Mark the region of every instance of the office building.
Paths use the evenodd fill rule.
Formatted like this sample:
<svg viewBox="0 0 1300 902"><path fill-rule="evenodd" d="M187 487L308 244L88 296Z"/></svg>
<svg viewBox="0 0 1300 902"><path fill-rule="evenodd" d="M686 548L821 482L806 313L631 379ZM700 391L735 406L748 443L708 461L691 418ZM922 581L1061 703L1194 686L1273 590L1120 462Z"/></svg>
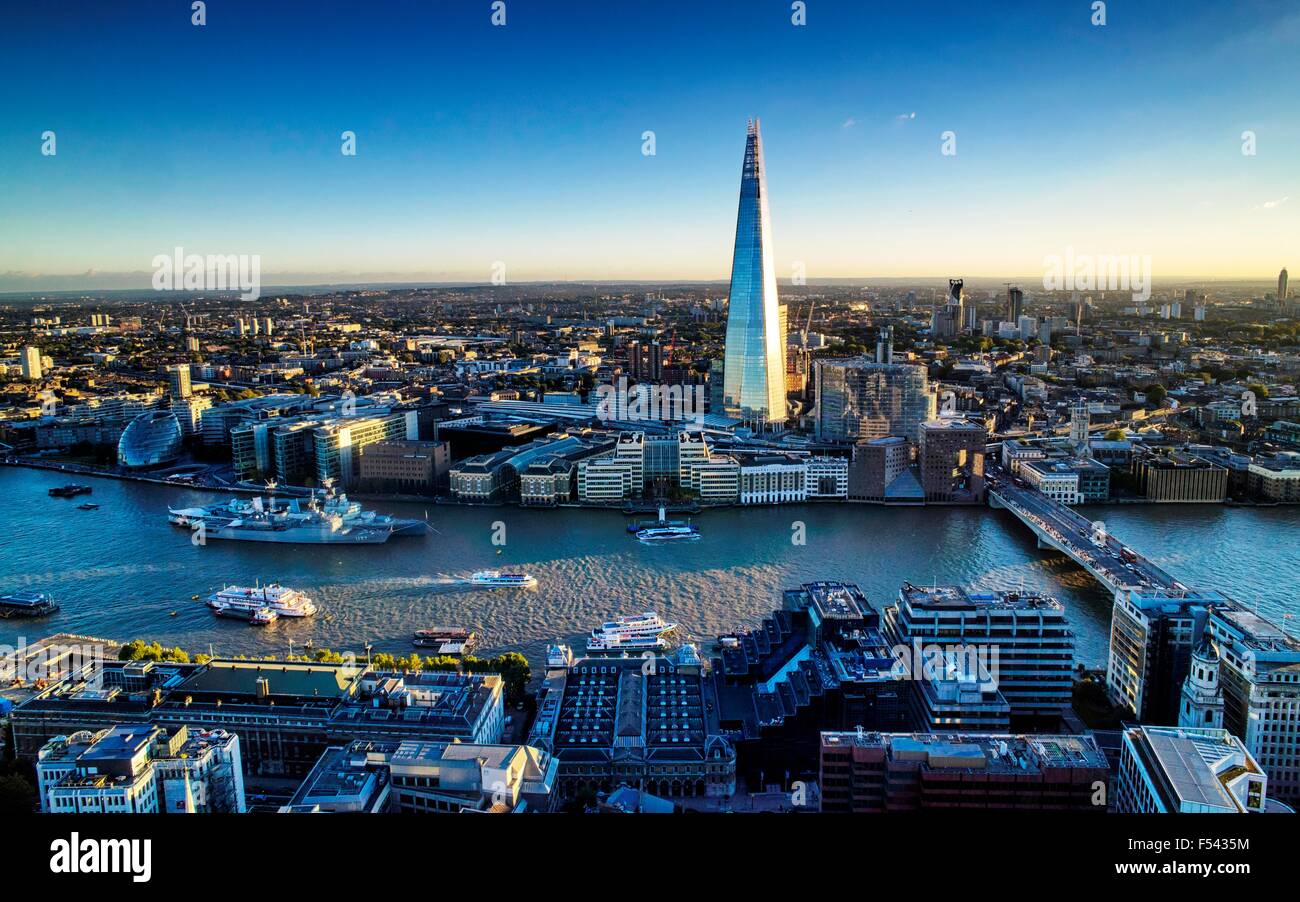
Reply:
<svg viewBox="0 0 1300 902"><path fill-rule="evenodd" d="M183 437L187 438L200 434L203 412L211 408L213 402L211 398L205 395L192 395L184 399L172 399L169 403L168 408L172 414L176 416L182 432Z"/></svg>
<svg viewBox="0 0 1300 902"><path fill-rule="evenodd" d="M878 503L919 504L924 503L924 492L912 467L914 445L902 436L890 436L855 444L849 470L848 500Z"/></svg>
<svg viewBox="0 0 1300 902"><path fill-rule="evenodd" d="M857 585L821 580L784 591L782 608L772 612L754 629L720 637L710 685L716 701L718 723L735 745L737 773L751 788L817 778L820 731L849 729L902 730L911 729L911 693L906 674L896 672L896 662L880 626L880 615Z"/></svg>
<svg viewBox="0 0 1300 902"><path fill-rule="evenodd" d="M1172 503L1221 503L1227 496L1228 476L1227 469L1206 459L1178 452L1169 452L1164 454L1150 454L1135 458L1131 467L1140 491L1150 501Z"/></svg>
<svg viewBox="0 0 1300 902"><path fill-rule="evenodd" d="M1013 723L1032 723L1052 727L1072 702L1075 639L1059 600L1034 592L968 592L956 586L921 587L908 582L901 587L897 602L884 610L884 630L892 645L925 651L929 647L956 651L982 663L1009 705Z"/></svg>
<svg viewBox="0 0 1300 902"><path fill-rule="evenodd" d="M785 336L780 331L780 315L771 232L768 196L759 123L756 119L749 124L743 163L725 342L723 406L727 414L757 425L785 423L786 413L784 353Z"/></svg>
<svg viewBox="0 0 1300 902"><path fill-rule="evenodd" d="M1232 608L1236 605L1219 592L1175 592L1151 591L1117 591L1112 608L1111 635L1107 671L1107 690L1113 705L1127 709L1138 721L1158 725L1172 725L1178 723L1182 689L1189 671L1193 652L1201 643L1211 611L1217 607Z"/></svg>
<svg viewBox="0 0 1300 902"><path fill-rule="evenodd" d="M1010 706L997 687L997 681L977 655L969 655L952 650L937 652L930 660L922 660L919 673L912 674L912 719L914 729L920 732L1005 733L1010 730Z"/></svg>
<svg viewBox="0 0 1300 902"><path fill-rule="evenodd" d="M283 394L262 396L214 406L202 412L201 431L203 443L209 447L229 447L231 430L246 422L296 415L309 411L315 400L308 394Z"/></svg>
<svg viewBox="0 0 1300 902"><path fill-rule="evenodd" d="M95 732L80 731L68 736L55 736L35 756L41 810L48 813L242 813L245 803L239 738L228 731L191 731L183 725L169 730L147 723L128 723Z"/></svg>
<svg viewBox="0 0 1300 902"><path fill-rule="evenodd" d="M1222 726L1239 739L1268 776L1269 794L1290 803L1300 799L1300 641L1259 615L1243 609L1223 607L1212 611L1207 626L1207 637L1219 655L1218 680L1222 706Z"/></svg>
<svg viewBox="0 0 1300 902"><path fill-rule="evenodd" d="M817 440L858 442L890 436L901 436L911 441L919 441L922 424L935 417L936 399L930 388L926 367L907 364L882 364L865 357L850 359L816 361L814 370L817 407L814 425Z"/></svg>
<svg viewBox="0 0 1300 902"><path fill-rule="evenodd" d="M376 442L368 446L361 456L360 483L367 491L406 494L431 494L448 480L450 469L450 452L447 442L398 440Z"/></svg>
<svg viewBox="0 0 1300 902"><path fill-rule="evenodd" d="M805 459L806 479L806 497L810 499L847 499L848 491L850 458L835 456L813 456Z"/></svg>
<svg viewBox="0 0 1300 902"><path fill-rule="evenodd" d="M171 411L156 410L141 414L133 420L122 433L118 443L118 462L121 467L134 470L154 468L174 462L182 453L183 433L179 420Z"/></svg>
<svg viewBox="0 0 1300 902"><path fill-rule="evenodd" d="M1091 735L993 735L950 733L885 733L862 731L822 733L820 785L822 812L855 813L948 809L1064 810L1105 813L1110 771L1105 756Z"/></svg>
<svg viewBox="0 0 1300 902"><path fill-rule="evenodd" d="M740 465L740 504L759 505L804 502L807 498L807 464L805 459L796 454L766 453L748 453L736 455Z"/></svg>
<svg viewBox="0 0 1300 902"><path fill-rule="evenodd" d="M315 468L314 476L318 484L324 485L328 479L341 488L351 487L360 476L361 460L367 446L378 442L415 439L418 435L418 418L415 410L371 416L346 417L330 420L314 428L312 438Z"/></svg>
<svg viewBox="0 0 1300 902"><path fill-rule="evenodd" d="M430 742L357 740L346 746L328 748L281 812L292 813L517 813L550 811L553 807L555 779L559 764L554 758L528 746Z"/></svg>
<svg viewBox="0 0 1300 902"><path fill-rule="evenodd" d="M1110 469L1099 462L1090 459L1054 458L1021 460L1016 471L1028 484L1049 498L1062 504L1071 505L1095 503L1107 500L1110 495Z"/></svg>
<svg viewBox="0 0 1300 902"><path fill-rule="evenodd" d="M919 451L920 481L927 502L957 503L983 503L985 490L985 456L988 437L986 429L982 423L954 418L945 418L921 423L919 430Z"/></svg>
<svg viewBox="0 0 1300 902"><path fill-rule="evenodd" d="M357 664L214 660L203 664L174 664L154 662L106 662L84 668L19 705L10 714L16 755L32 760L52 737L88 730L94 732L122 724L145 723L171 730L184 725L190 729L237 733L245 775L301 777L311 770L327 747L362 739L499 744L505 719L503 681L499 675L454 672L396 673L369 670Z"/></svg>
<svg viewBox="0 0 1300 902"><path fill-rule="evenodd" d="M1121 757L1115 783L1115 810L1125 814L1182 813L1239 813L1262 812L1266 810L1268 779L1243 743L1227 730L1135 725L1124 728L1122 735Z"/></svg>

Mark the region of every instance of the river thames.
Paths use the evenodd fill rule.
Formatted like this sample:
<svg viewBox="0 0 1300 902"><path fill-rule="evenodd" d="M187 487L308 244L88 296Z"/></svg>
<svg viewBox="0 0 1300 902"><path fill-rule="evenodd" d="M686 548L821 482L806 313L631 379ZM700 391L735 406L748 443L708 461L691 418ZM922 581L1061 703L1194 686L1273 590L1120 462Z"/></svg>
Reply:
<svg viewBox="0 0 1300 902"><path fill-rule="evenodd" d="M217 494L136 482L93 478L94 495L72 500L48 498L47 489L71 481L65 473L0 467L0 494L10 514L0 540L0 593L22 589L51 593L63 609L45 620L0 620L0 644L66 631L124 641L141 638L220 655L269 655L314 646L358 650L369 640L376 650L409 653L411 633L427 626L465 626L480 633L479 653L520 650L538 664L548 642L560 638L582 650L581 636L610 616L655 610L698 640L753 626L781 602L781 590L810 580L833 579L859 583L878 610L893 602L902 581L953 583L980 589L1033 588L1053 594L1064 603L1077 638L1076 657L1086 665L1104 664L1112 598L1061 553L1037 549L1033 535L1009 513L985 508L886 508L864 505L826 504L718 510L695 518L704 536L697 542L646 547L627 534L622 513L575 509L539 510L378 503L366 506L407 518L428 515L435 531L423 537L396 537L379 546L300 546L214 541L195 547L187 532L166 522L167 507L216 502ZM1300 507L1249 508L1206 505L1131 505L1088 509L1115 535L1192 587L1221 589L1287 628L1300 610ZM277 582L307 591L322 609L314 619L257 627L216 617L198 600L227 583ZM474 590L462 582L474 569L521 566L540 581L532 590ZM492 544L496 522L505 524L505 546ZM791 541L801 521L806 543ZM99 510L78 510L85 499L100 505Z"/></svg>

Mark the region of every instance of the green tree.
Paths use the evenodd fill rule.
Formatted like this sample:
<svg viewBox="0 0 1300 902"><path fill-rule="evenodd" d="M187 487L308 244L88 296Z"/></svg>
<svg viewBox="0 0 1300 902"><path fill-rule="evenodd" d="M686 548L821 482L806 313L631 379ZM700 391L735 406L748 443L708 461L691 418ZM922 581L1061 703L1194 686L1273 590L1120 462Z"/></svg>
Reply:
<svg viewBox="0 0 1300 902"><path fill-rule="evenodd" d="M31 782L21 775L15 774L0 776L0 815L8 815L29 814L35 810L37 805L37 798L36 791Z"/></svg>

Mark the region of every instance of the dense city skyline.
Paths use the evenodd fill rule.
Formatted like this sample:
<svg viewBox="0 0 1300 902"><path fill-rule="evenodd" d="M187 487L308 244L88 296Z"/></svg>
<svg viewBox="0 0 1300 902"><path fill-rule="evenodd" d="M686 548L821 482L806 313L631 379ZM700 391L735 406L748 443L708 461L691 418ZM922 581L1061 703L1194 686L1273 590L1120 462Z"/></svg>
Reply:
<svg viewBox="0 0 1300 902"><path fill-rule="evenodd" d="M1228 891L1285 864L1286 815L1300 812L1300 592L1300 295L1297 290L1300 7L1136 0L878 5L836 0L717 0L696 4L456 0L441 4L160 0L45 8L18 0L0 13L8 94L0 126L0 491L9 518L0 548L0 818L25 818L2 848L20 870L164 886L192 883L196 850L234 850L216 885L280 876L295 892L325 867L425 887L424 842L451 879L565 880L576 849L682 831L695 858L775 845L818 891L872 850L871 882L932 880L935 838L960 818L1003 843L948 856L954 881L1000 857L1021 886L1162 875L1213 878ZM229 845L230 828L296 813L351 815L397 840L342 850L337 818L294 818L259 855ZM1196 830L1179 814L1256 814Z"/></svg>
<svg viewBox="0 0 1300 902"><path fill-rule="evenodd" d="M1209 3L1112 11L1105 26L1093 26L1087 13L1024 6L1011 15L946 3L921 12L813 4L799 27L784 4L746 16L723 3L690 10L690 29L640 10L612 18L598 5L570 4L565 16L516 0L504 28L491 25L488 7L403 10L384 22L352 22L329 3L318 17L259 9L256 37L244 26L251 7L223 4L200 29L165 3L141 5L128 18L106 9L85 9L75 35L34 8L10 14L15 50L0 66L13 91L0 134L0 186L6 214L0 227L0 291L147 287L151 258L180 245L197 252L259 254L268 283L487 282L500 261L508 280L722 280L728 276L737 154L731 135L752 115L766 124L776 271L783 282L800 266L808 278L1034 276L1050 254L1149 254L1156 278L1267 279L1289 260L1300 225L1293 159L1300 133L1286 99L1300 96L1300 75L1286 61L1300 34L1300 16L1268 2L1230 20ZM341 153L342 132L355 134L356 156ZM41 155L46 130L56 134L56 155ZM701 33L726 37L703 46Z"/></svg>

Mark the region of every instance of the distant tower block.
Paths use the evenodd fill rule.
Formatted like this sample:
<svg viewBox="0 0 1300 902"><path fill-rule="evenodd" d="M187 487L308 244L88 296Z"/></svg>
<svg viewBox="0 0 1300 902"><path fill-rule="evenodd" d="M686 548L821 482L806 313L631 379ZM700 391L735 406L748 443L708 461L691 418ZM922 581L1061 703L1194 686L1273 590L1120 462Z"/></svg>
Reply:
<svg viewBox="0 0 1300 902"><path fill-rule="evenodd" d="M876 362L883 364L893 364L893 350L892 327L887 325L881 327L876 347Z"/></svg>

